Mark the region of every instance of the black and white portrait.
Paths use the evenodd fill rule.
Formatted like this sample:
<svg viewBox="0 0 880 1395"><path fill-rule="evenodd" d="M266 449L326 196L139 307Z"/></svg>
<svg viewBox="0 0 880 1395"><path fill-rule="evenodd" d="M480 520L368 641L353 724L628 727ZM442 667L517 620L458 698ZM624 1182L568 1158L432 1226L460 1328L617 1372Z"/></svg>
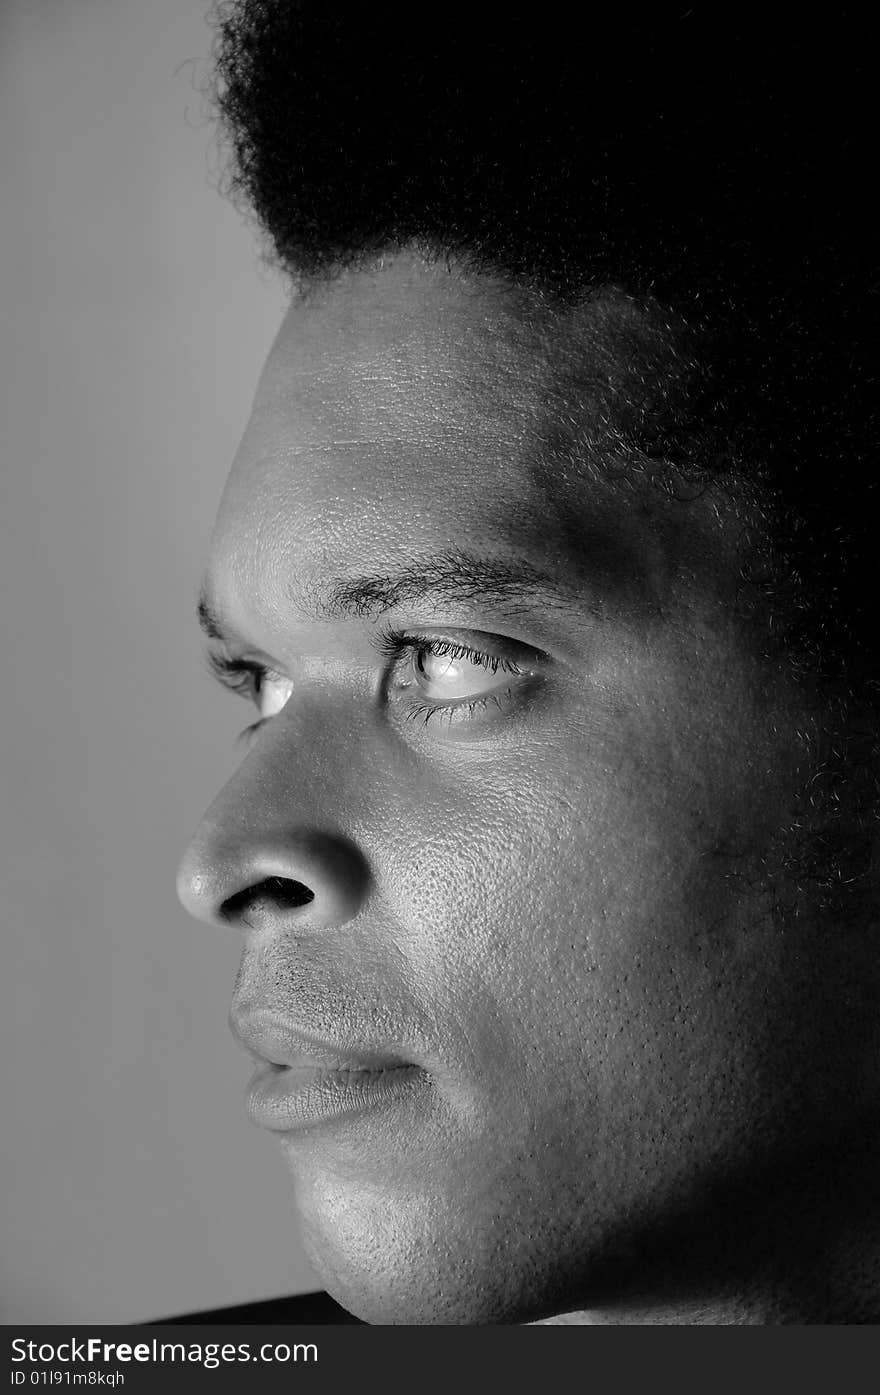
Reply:
<svg viewBox="0 0 880 1395"><path fill-rule="evenodd" d="M324 5L305 0L104 5L8 5L0 22L6 213L6 562L10 773L9 1009L16 1131L8 1304L21 1320L447 1324L863 1324L880 1320L877 1207L880 1037L876 576L877 448L876 43L865 19L741 15L701 4L648 10Z"/></svg>

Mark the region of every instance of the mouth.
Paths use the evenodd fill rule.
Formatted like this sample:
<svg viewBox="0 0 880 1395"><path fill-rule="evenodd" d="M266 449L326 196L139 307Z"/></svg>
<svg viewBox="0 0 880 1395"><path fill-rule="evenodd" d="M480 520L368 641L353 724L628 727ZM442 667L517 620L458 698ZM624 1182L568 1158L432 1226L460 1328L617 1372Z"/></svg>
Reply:
<svg viewBox="0 0 880 1395"><path fill-rule="evenodd" d="M301 1061L296 1064L280 1066L267 1062L258 1067L248 1086L246 1101L247 1113L254 1123L275 1132L288 1133L322 1121L393 1104L413 1095L427 1080L426 1073L416 1066L403 1065L380 1069L330 1069Z"/></svg>
<svg viewBox="0 0 880 1395"><path fill-rule="evenodd" d="M230 1016L231 1031L255 1062L257 1068L247 1087L246 1110L253 1123L275 1132L288 1133L320 1122L400 1102L424 1087L429 1078L422 1068L395 1055L366 1048L326 1042L307 1035L267 1012L240 1012L234 1006Z"/></svg>

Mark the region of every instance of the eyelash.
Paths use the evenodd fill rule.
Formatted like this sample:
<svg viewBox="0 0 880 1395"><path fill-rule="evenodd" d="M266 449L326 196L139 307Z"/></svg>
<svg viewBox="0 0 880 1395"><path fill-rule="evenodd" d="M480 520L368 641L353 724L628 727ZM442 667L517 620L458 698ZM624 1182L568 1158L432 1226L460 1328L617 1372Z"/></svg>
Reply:
<svg viewBox="0 0 880 1395"><path fill-rule="evenodd" d="M494 675L500 671L518 675L523 672L520 666L509 659L463 644L428 635L405 634L392 630L380 630L377 636L377 648L393 665L408 654L430 654L437 657L448 657L454 660L465 659L477 666L485 668ZM470 720L477 712L486 709L491 703L503 709L505 699L509 694L509 689L504 692L494 691L474 698L445 703L424 703L410 702L405 719L413 721L421 719L426 727L434 716L447 715L447 723L451 723L453 712L466 713L461 720Z"/></svg>
<svg viewBox="0 0 880 1395"><path fill-rule="evenodd" d="M434 636L404 633L388 629L379 631L376 642L379 652L393 668L405 655L421 653L466 660L495 674L501 671L520 676L524 671L517 663L495 654ZM254 661L233 658L210 651L207 658L211 673L229 690L252 700L259 696L259 685L276 672ZM466 713L462 720L470 720L479 711L493 704L503 709L505 699L511 693L509 689L502 693L497 691L449 703L409 703L406 720L423 719L425 727L436 716L446 713L448 722L452 721L452 713L458 711ZM237 742L250 742L269 718L260 718L239 732Z"/></svg>
<svg viewBox="0 0 880 1395"><path fill-rule="evenodd" d="M215 652L210 652L206 655L210 672L227 689L243 697L252 700L258 696L259 691L258 684L275 671L253 661L232 658ZM259 718L239 732L236 738L236 744L249 743L266 722L266 718Z"/></svg>

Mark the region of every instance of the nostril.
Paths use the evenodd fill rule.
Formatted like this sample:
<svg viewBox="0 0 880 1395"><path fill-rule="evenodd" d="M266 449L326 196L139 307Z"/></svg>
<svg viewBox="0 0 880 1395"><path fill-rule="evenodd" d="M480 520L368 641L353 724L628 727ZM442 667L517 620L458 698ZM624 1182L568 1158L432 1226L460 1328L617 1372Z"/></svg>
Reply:
<svg viewBox="0 0 880 1395"><path fill-rule="evenodd" d="M272 876L250 886L226 899L220 908L220 915L227 920L242 920L251 912L255 905L261 902L268 903L275 909L284 911L305 906L314 900L314 893L301 882L278 876Z"/></svg>
<svg viewBox="0 0 880 1395"><path fill-rule="evenodd" d="M276 876L266 879L264 885L274 899L281 905L291 908L307 904L314 899L314 892L301 882Z"/></svg>

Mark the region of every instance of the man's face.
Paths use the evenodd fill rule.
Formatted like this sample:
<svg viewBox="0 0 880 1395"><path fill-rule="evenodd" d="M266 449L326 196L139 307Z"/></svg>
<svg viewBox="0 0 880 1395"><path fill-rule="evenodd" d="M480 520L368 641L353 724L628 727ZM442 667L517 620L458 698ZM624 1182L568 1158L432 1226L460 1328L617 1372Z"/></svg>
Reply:
<svg viewBox="0 0 880 1395"><path fill-rule="evenodd" d="M197 916L241 925L244 945L232 1021L249 1046L274 1061L251 1100L254 1116L276 1131L290 1166L310 1256L332 1295L367 1321L521 1321L603 1301L601 1274L624 1253L634 1256L725 1187L773 1169L788 1148L806 1153L850 1107L839 1089L850 967L827 949L809 913L778 914L805 779L804 724L788 678L765 658L761 614L738 605L749 534L712 491L683 501L613 460L616 400L641 382L647 400L664 371L626 298L609 294L548 333L497 286L401 255L374 272L351 272L290 309L268 361L215 526L207 593L241 682L259 686L267 720L200 826L181 868L181 897ZM559 421L580 362L579 421ZM581 438L581 464L562 462L562 426Z"/></svg>

